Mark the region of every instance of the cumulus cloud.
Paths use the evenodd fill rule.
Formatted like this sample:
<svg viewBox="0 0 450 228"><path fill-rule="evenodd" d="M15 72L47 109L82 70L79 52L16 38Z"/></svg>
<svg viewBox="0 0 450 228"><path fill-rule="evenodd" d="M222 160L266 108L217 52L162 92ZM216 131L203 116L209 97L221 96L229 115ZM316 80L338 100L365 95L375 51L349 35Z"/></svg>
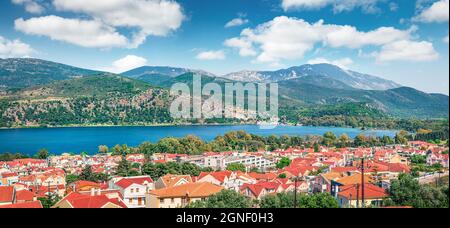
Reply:
<svg viewBox="0 0 450 228"><path fill-rule="evenodd" d="M335 65L343 69L349 69L350 65L354 64L353 63L353 60L349 58L345 58L334 60L331 61L325 58L314 58L316 59L312 59L307 62L309 64L323 64L321 63L331 64Z"/></svg>
<svg viewBox="0 0 450 228"><path fill-rule="evenodd" d="M28 34L46 36L53 40L62 41L78 45L84 47L104 48L117 47L122 47L126 46L128 41L126 37L120 34L112 27L105 25L97 20L91 20L69 19L51 15L51 16L38 17L25 20L22 18L15 20L15 29Z"/></svg>
<svg viewBox="0 0 450 228"><path fill-rule="evenodd" d="M236 18L234 19L233 19L226 24L225 27L226 28L234 27L243 25L248 23L249 21L248 19L242 18Z"/></svg>
<svg viewBox="0 0 450 228"><path fill-rule="evenodd" d="M96 19L101 21L110 26L117 27L136 28L138 31L134 33L130 47L137 47L145 41L147 36L151 35L156 36L166 36L171 32L177 30L181 25L185 17L183 13L182 8L178 3L172 0L116 0L112 1L100 0L95 1L89 0L53 0L53 4L57 10L86 14Z"/></svg>
<svg viewBox="0 0 450 228"><path fill-rule="evenodd" d="M328 6L332 6L335 13L339 13L345 11L350 11L356 8L362 8L363 12L370 13L374 13L379 11L379 8L377 6L378 3L385 0L363 0L365 1L359 0L282 0L282 8L286 11L296 9L311 10L316 9L320 9Z"/></svg>
<svg viewBox="0 0 450 228"><path fill-rule="evenodd" d="M430 6L431 7L426 8L419 6L420 10L420 14L413 18L414 21L418 21L426 23L439 22L448 22L449 20L449 0L439 0L435 2Z"/></svg>
<svg viewBox="0 0 450 228"><path fill-rule="evenodd" d="M46 36L55 40L59 40L85 47L97 47L104 48L119 47L136 48L143 44L148 36L166 36L180 27L185 17L181 5L173 0L99 0L95 1L89 0L52 0L52 4L57 11L73 13L81 17L71 18L67 18L51 15L44 17L32 18L28 20L20 19L16 20L16 29L31 34ZM133 33L129 36L123 35L119 31L125 28ZM12 0L17 2L30 3L36 1L34 0ZM37 25L38 28L32 28L29 24ZM62 28L60 32L56 31L56 28ZM39 25L38 22L46 23Z"/></svg>
<svg viewBox="0 0 450 228"><path fill-rule="evenodd" d="M256 62L269 63L277 63L283 60L293 60L303 58L306 52L313 50L318 45L333 48L340 48L359 49L367 46L378 47L385 47L385 51L379 53L384 53L388 50L396 50L389 46L385 46L398 41L408 41L409 46L414 47L423 47L424 43L412 41L412 34L418 29L414 26L406 30L401 30L390 27L383 27L369 31L360 31L353 26L343 25L326 24L321 20L313 24L311 24L301 19L279 16L268 22L262 24L253 29L244 29L239 36L226 40L224 45L239 49L241 56L256 56ZM426 45L428 49L434 50L433 46ZM380 58L381 61L395 58ZM424 58L417 58L420 60Z"/></svg>
<svg viewBox="0 0 450 228"><path fill-rule="evenodd" d="M220 50L216 51L207 51L199 53L196 57L197 59L202 60L224 60L226 57L224 51Z"/></svg>
<svg viewBox="0 0 450 228"><path fill-rule="evenodd" d="M18 5L22 5L24 6L26 11L30 13L36 14L40 14L44 12L45 10L45 9L40 3L40 1L36 0L12 0L12 3Z"/></svg>
<svg viewBox="0 0 450 228"><path fill-rule="evenodd" d="M420 42L411 41L405 40L400 40L402 41L397 41L383 46L380 52L375 52L374 55L378 62L401 61L409 61L416 62L425 61L429 61L437 59L439 55L435 50L432 43L424 41Z"/></svg>
<svg viewBox="0 0 450 228"><path fill-rule="evenodd" d="M449 41L449 35L447 35L447 36L443 38L443 42L447 43L448 45Z"/></svg>
<svg viewBox="0 0 450 228"><path fill-rule="evenodd" d="M253 56L257 55L257 52L254 50L252 42L248 39L244 37L242 38L233 38L226 40L224 44L229 47L236 48L239 50L239 54L242 56L246 57L247 56Z"/></svg>
<svg viewBox="0 0 450 228"><path fill-rule="evenodd" d="M105 67L98 70L109 72L116 73L118 74L121 73L140 67L147 65L148 61L148 60L142 57L137 56L133 55L127 55L127 56L118 60L114 61L110 67Z"/></svg>
<svg viewBox="0 0 450 228"><path fill-rule="evenodd" d="M13 58L28 57L35 52L31 47L31 46L25 43L24 43L17 39L15 40L9 40L1 36L0 37L0 58Z"/></svg>

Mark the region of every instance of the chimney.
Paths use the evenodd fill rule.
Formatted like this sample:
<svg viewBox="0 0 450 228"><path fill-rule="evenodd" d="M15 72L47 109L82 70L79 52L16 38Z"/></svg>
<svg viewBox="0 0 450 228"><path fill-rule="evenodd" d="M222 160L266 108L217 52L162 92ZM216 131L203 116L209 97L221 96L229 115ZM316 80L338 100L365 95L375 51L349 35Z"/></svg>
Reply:
<svg viewBox="0 0 450 228"><path fill-rule="evenodd" d="M101 189L99 189L101 188L97 189L97 195L100 196L101 194Z"/></svg>
<svg viewBox="0 0 450 228"><path fill-rule="evenodd" d="M95 196L95 188L91 188L91 194L89 195L94 196Z"/></svg>

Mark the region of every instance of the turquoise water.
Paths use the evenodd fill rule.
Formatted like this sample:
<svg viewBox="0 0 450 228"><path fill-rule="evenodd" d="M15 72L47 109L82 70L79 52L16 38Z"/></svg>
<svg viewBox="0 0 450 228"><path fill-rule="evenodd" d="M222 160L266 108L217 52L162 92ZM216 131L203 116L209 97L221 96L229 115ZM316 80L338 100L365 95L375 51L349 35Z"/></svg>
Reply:
<svg viewBox="0 0 450 228"><path fill-rule="evenodd" d="M243 130L249 133L266 136L271 135L296 135L300 136L311 135L322 135L327 132L332 131L338 136L346 132L351 138L361 133L368 135L382 136L384 135L395 136L395 131L381 130L374 130L362 131L358 129L346 128L316 127L292 126L280 126L271 130L263 130L255 125L240 125L238 126L189 126L147 127L97 127L75 128L52 128L30 129L16 129L0 130L0 153L9 152L18 152L33 155L40 149L44 148L55 154L59 154L67 152L79 153L85 151L91 153L98 152L98 145L106 145L110 147L119 144L126 144L130 146L136 146L146 141L155 142L165 137L182 137L191 134L195 135L207 141L213 140L216 136L221 135L229 131Z"/></svg>

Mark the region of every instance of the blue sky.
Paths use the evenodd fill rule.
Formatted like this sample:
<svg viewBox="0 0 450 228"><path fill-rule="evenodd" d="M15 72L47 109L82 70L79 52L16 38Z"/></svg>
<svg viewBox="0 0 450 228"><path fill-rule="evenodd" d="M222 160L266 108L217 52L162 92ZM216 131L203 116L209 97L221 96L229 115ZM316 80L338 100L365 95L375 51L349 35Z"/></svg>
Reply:
<svg viewBox="0 0 450 228"><path fill-rule="evenodd" d="M0 57L35 57L87 68L118 72L140 65L163 65L201 69L220 74L243 70L271 70L309 63L329 62L343 67L393 80L403 85L414 87L427 92L449 93L448 0L368 0L362 1L342 0L143 0L5 0L0 2Z"/></svg>

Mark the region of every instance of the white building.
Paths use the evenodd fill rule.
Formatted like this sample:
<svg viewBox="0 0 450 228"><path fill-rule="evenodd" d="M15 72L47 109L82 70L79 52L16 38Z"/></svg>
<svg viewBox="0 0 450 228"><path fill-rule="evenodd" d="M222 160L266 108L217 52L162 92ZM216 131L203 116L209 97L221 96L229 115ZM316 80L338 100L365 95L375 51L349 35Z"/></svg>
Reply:
<svg viewBox="0 0 450 228"><path fill-rule="evenodd" d="M146 194L154 189L154 184L152 179L148 176L140 176L138 177L127 177L116 179L111 180L110 185L110 189L118 189L122 195L124 202L128 208L144 208L146 205Z"/></svg>

